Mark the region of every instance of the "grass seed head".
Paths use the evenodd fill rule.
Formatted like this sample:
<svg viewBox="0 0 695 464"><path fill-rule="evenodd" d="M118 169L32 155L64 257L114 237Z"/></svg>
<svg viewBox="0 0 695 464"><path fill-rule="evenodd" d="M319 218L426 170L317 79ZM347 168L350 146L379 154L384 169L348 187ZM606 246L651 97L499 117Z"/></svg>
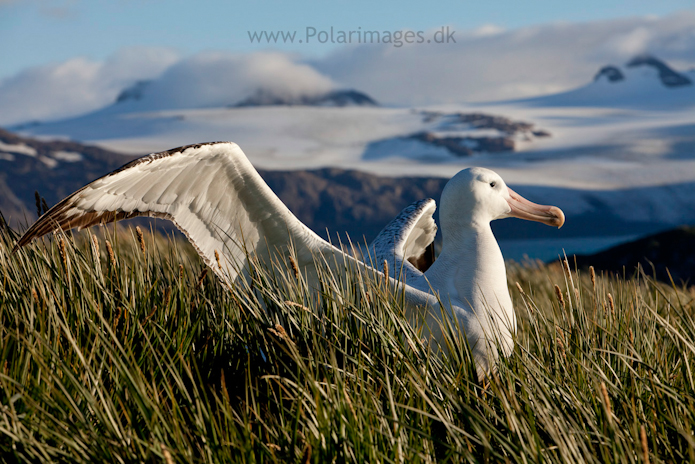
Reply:
<svg viewBox="0 0 695 464"><path fill-rule="evenodd" d="M300 275L298 265L296 261L292 255L289 255L289 259L292 270L296 279L298 280Z"/></svg>
<svg viewBox="0 0 695 464"><path fill-rule="evenodd" d="M607 294L609 305L610 311L613 316L615 313L615 307L613 297L611 293L609 293Z"/></svg>
<svg viewBox="0 0 695 464"><path fill-rule="evenodd" d="M99 257L99 250L100 252L99 243L96 235L92 235L92 246L93 252L96 258L98 259Z"/></svg>
<svg viewBox="0 0 695 464"><path fill-rule="evenodd" d="M140 227L136 225L136 232L140 248L143 254L145 254L146 250L145 242L143 233Z"/></svg>
<svg viewBox="0 0 695 464"><path fill-rule="evenodd" d="M109 261L109 263L112 267L115 263L115 255L111 244L109 240L105 240L105 244Z"/></svg>
<svg viewBox="0 0 695 464"><path fill-rule="evenodd" d="M564 360L566 361L565 345L565 341L564 334L561 328L560 327L556 327L557 333L558 334L556 338L557 343L559 351Z"/></svg>
<svg viewBox="0 0 695 464"><path fill-rule="evenodd" d="M517 288L521 295L525 295L525 293L521 285L517 280L515 283Z"/></svg>
<svg viewBox="0 0 695 464"><path fill-rule="evenodd" d="M219 252L216 250L214 250L214 253L217 264L219 269L222 269Z"/></svg>
<svg viewBox="0 0 695 464"><path fill-rule="evenodd" d="M561 309L565 310L565 303L563 295L561 290L559 286L557 285L554 286L556 297L560 305Z"/></svg>
<svg viewBox="0 0 695 464"><path fill-rule="evenodd" d="M647 438L646 429L644 425L640 425L640 438L643 457L644 462L648 464L650 462L649 459L649 451Z"/></svg>
<svg viewBox="0 0 695 464"><path fill-rule="evenodd" d="M59 239L59 253L64 266L67 270L67 255L65 242L62 236Z"/></svg>
<svg viewBox="0 0 695 464"><path fill-rule="evenodd" d="M596 290L596 277L595 270L593 266L590 266L589 269L590 276L592 284L593 291L595 292Z"/></svg>

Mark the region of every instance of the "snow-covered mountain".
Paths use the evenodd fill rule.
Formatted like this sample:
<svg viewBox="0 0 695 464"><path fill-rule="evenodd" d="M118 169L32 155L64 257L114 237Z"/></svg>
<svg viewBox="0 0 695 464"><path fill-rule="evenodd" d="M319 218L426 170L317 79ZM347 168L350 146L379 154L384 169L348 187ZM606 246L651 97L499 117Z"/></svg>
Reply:
<svg viewBox="0 0 695 464"><path fill-rule="evenodd" d="M650 55L639 55L630 60L624 66L610 65L602 67L596 74L592 82L580 88L557 94L521 100L517 100L518 103L536 106L601 107L658 110L684 109L695 106L695 70L680 72L675 70L662 60Z"/></svg>

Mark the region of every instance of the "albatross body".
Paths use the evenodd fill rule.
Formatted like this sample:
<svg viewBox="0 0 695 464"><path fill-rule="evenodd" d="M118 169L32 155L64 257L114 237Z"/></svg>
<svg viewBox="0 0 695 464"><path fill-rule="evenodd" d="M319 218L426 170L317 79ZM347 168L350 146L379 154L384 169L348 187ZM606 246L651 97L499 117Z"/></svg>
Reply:
<svg viewBox="0 0 695 464"><path fill-rule="evenodd" d="M292 253L301 269L310 276L316 276L316 257L320 256L325 262L338 264L337 270L347 261L365 269L369 267L322 239L297 219L265 183L238 146L230 142L215 142L182 147L140 158L89 184L58 203L29 228L16 244L16 249L55 229L83 228L137 216L161 217L172 221L188 238L206 263L224 283L231 283L244 275L249 253L269 264L277 258L285 259ZM496 173L482 168L470 168L460 172L448 182L442 194L440 209L443 245L439 258L432 265L434 237L437 229L432 216L436 208L434 200L423 200L404 209L379 235L371 246L377 263L387 262L391 286L403 291L411 315L426 313L433 340L441 339L441 325L438 321L444 315L463 330L471 347L480 378L493 368L498 351L508 356L512 350L516 319L507 286L503 257L490 228L491 220L512 216L542 222L559 228L564 222L564 215L558 208L531 203L512 191Z"/></svg>

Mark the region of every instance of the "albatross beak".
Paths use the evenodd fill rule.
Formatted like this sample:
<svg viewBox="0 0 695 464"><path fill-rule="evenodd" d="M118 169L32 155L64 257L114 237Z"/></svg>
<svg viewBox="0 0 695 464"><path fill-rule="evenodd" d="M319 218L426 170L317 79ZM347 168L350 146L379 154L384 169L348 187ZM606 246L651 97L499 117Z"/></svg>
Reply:
<svg viewBox="0 0 695 464"><path fill-rule="evenodd" d="M558 208L554 206L539 205L529 201L508 187L510 197L507 201L511 209L510 216L543 223L547 225L561 228L565 221L564 213Z"/></svg>

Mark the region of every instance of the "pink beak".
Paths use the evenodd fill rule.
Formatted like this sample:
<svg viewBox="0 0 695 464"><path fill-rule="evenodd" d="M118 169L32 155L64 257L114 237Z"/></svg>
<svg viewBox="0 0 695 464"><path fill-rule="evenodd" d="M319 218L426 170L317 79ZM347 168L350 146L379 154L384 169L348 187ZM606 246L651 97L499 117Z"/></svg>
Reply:
<svg viewBox="0 0 695 464"><path fill-rule="evenodd" d="M522 219L540 222L550 226L561 228L565 221L565 217L563 211L554 206L539 205L529 201L508 187L510 197L507 201L511 209L510 216Z"/></svg>

